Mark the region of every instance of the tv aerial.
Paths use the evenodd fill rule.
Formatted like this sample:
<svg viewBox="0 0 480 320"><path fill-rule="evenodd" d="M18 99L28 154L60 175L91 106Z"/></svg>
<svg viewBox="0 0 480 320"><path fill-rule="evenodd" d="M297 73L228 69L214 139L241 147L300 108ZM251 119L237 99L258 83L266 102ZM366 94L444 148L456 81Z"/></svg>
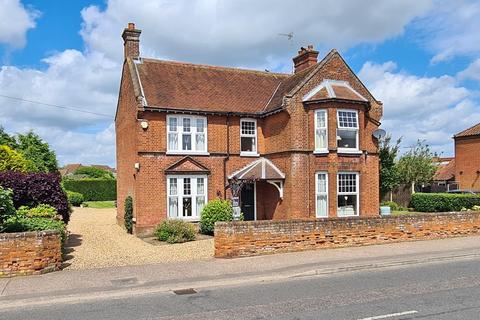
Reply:
<svg viewBox="0 0 480 320"><path fill-rule="evenodd" d="M288 33L278 33L279 36L283 36L287 38L288 41L289 39L289 41L293 39L294 35L294 33L292 32Z"/></svg>

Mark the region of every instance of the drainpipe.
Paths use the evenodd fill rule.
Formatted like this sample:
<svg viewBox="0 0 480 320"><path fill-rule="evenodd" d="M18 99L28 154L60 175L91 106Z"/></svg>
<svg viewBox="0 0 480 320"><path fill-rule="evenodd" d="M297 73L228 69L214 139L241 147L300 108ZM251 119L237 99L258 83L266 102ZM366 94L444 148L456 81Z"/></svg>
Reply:
<svg viewBox="0 0 480 320"><path fill-rule="evenodd" d="M227 176L227 170L226 166L228 159L229 161L230 153L230 113L227 113L226 119L227 123L227 135L226 139L227 145L227 155L228 156L224 157L223 164L224 184L224 199L226 199L227 185L228 181Z"/></svg>

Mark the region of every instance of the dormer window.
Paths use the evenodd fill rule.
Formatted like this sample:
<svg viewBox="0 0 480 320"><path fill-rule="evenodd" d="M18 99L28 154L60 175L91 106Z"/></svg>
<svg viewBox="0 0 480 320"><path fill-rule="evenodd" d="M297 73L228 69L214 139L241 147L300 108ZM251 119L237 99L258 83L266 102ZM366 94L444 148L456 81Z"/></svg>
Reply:
<svg viewBox="0 0 480 320"><path fill-rule="evenodd" d="M359 136L358 113L356 110L337 110L337 144L338 152L352 152L359 151Z"/></svg>
<svg viewBox="0 0 480 320"><path fill-rule="evenodd" d="M241 156L258 156L257 147L257 124L255 119L240 119L240 134Z"/></svg>
<svg viewBox="0 0 480 320"><path fill-rule="evenodd" d="M203 154L207 153L207 121L206 117L192 116L181 116L169 115L167 118L167 152L171 154Z"/></svg>

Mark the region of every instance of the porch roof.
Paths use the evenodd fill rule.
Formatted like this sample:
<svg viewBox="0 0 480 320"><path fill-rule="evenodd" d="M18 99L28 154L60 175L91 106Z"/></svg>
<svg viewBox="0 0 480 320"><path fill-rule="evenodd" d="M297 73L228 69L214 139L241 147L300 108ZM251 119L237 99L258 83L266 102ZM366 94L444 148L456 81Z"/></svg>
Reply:
<svg viewBox="0 0 480 320"><path fill-rule="evenodd" d="M235 178L241 180L285 180L285 174L274 165L271 161L263 157L252 162L246 166L230 175L228 178L231 179Z"/></svg>

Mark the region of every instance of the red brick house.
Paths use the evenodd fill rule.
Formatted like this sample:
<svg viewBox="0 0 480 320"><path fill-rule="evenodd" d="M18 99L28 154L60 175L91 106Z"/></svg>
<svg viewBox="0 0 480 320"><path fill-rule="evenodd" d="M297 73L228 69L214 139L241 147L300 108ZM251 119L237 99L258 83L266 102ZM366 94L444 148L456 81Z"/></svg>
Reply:
<svg viewBox="0 0 480 320"><path fill-rule="evenodd" d="M459 189L480 192L480 154L479 156L480 148L480 123L459 133L454 136L455 146L455 178Z"/></svg>
<svg viewBox="0 0 480 320"><path fill-rule="evenodd" d="M125 58L122 74L116 118L118 201L118 221L122 224L124 199L130 195L134 200L135 232L139 236L150 233L156 224L167 218L178 218L194 221L199 219L203 205L211 199L230 197L229 182L232 178L248 181L242 188L240 199L242 211L246 220L360 216L376 216L379 210L379 164L377 144L371 133L378 128L382 114L382 104L373 97L336 50L332 50L322 60L317 61L318 52L311 46L301 49L293 59L295 73L287 74L140 58L139 49L140 30L130 23L123 33Z"/></svg>

